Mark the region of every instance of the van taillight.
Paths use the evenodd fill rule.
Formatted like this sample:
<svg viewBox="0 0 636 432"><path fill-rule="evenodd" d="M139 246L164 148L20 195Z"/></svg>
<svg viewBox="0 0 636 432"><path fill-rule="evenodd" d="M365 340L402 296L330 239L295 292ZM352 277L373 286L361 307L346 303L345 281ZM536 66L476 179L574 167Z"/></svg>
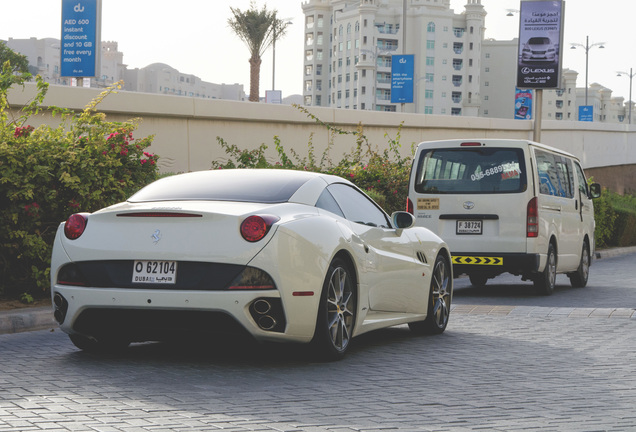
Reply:
<svg viewBox="0 0 636 432"><path fill-rule="evenodd" d="M414 208L413 203L410 198L407 197L406 207L406 211L414 215Z"/></svg>
<svg viewBox="0 0 636 432"><path fill-rule="evenodd" d="M529 202L527 208L527 237L538 237L539 230L538 217L538 204L537 197L533 197Z"/></svg>
<svg viewBox="0 0 636 432"><path fill-rule="evenodd" d="M470 147L477 146L481 146L483 145L479 142L463 142L459 145L462 147Z"/></svg>

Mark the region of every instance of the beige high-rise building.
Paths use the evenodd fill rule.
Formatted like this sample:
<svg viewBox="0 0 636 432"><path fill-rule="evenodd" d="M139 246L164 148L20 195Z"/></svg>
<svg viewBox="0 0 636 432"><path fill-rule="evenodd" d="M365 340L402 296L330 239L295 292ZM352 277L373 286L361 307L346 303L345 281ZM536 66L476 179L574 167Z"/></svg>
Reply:
<svg viewBox="0 0 636 432"><path fill-rule="evenodd" d="M484 36L486 12L481 4L481 0L469 0L460 14L450 8L450 0L408 0L406 8L406 27L404 20L404 2L400 0L307 0L302 6L305 15L304 58L304 84L303 93L305 105L381 111L398 111L448 115L478 116L482 100L480 96L481 47ZM414 54L413 103L391 103L391 61L394 54Z"/></svg>

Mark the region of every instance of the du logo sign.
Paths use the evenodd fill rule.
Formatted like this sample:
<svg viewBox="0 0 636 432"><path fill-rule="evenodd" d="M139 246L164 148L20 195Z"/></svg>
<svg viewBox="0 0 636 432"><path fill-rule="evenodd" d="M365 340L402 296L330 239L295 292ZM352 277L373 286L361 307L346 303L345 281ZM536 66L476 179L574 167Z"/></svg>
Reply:
<svg viewBox="0 0 636 432"><path fill-rule="evenodd" d="M61 46L61 76L68 77L94 77L97 73L101 51L100 31L101 9L101 0L62 0L62 23Z"/></svg>
<svg viewBox="0 0 636 432"><path fill-rule="evenodd" d="M391 82L391 103L413 103L413 91L414 87L413 83L414 79L414 55L392 55Z"/></svg>

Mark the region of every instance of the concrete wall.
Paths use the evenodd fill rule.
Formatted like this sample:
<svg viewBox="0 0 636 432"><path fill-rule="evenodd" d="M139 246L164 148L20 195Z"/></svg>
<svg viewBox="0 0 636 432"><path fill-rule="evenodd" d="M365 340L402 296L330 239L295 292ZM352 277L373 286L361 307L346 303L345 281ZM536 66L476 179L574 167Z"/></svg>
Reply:
<svg viewBox="0 0 636 432"><path fill-rule="evenodd" d="M255 149L263 143L268 145L268 159L277 160L273 137L279 135L282 145L288 150L293 148L302 158L307 155L308 142L312 141L318 159L332 138L327 129L296 108L286 105L201 99L120 91L107 97L97 108L112 121L123 121L138 117L142 118L136 136L156 135L151 150L160 156L159 165L162 172L183 172L209 169L212 160L225 161L227 156L217 143L217 136L240 148ZM321 120L347 130L355 130L360 122L372 146L385 149L389 138L395 138L402 121L401 141L403 155L409 155L411 144L429 140L460 138L496 138L533 139L533 121L450 116L390 113L311 107L310 112ZM543 120L541 142L563 149L581 158L584 169L621 166L620 173L633 173L636 168L636 128L626 125ZM100 93L94 89L51 86L43 104L47 106L57 106L80 110ZM29 84L24 88L13 89L9 94L9 101L14 111L29 101L35 95L35 85ZM355 146L355 137L346 135L339 135L334 138L334 145L330 153L332 160L336 161ZM42 123L57 125L59 120L44 114L28 121L35 126ZM636 190L636 176L632 174L621 186L629 190ZM596 169L597 175L605 170L611 178L613 170Z"/></svg>

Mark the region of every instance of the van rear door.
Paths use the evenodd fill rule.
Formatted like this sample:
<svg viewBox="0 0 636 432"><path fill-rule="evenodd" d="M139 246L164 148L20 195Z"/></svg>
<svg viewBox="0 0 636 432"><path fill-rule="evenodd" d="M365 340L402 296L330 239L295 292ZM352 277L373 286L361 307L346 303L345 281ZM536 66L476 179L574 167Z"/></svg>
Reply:
<svg viewBox="0 0 636 432"><path fill-rule="evenodd" d="M477 142L465 142L454 140L432 143L423 143L418 149L410 183L410 196L413 213L419 225L431 229L448 243L453 255L488 253L527 253L527 219L528 203L534 194L528 190L529 163L523 143L511 142L502 140L496 144L491 141Z"/></svg>

